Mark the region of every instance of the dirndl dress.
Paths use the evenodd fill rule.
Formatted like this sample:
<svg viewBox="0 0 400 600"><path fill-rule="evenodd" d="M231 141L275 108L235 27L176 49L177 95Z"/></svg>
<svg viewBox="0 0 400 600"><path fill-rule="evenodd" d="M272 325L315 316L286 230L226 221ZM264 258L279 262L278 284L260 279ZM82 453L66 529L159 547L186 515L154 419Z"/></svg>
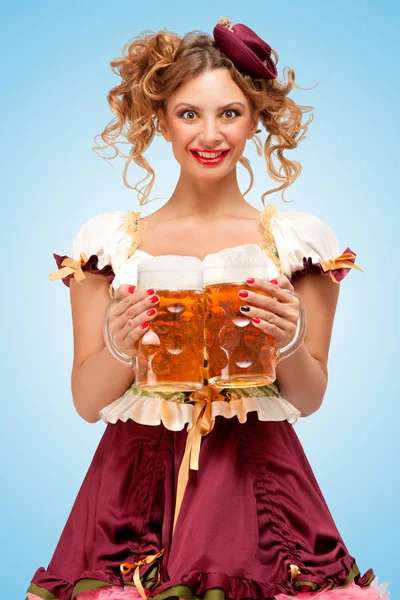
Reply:
<svg viewBox="0 0 400 600"><path fill-rule="evenodd" d="M134 386L98 413L106 426L47 568L38 567L28 586L26 600L120 600L127 599L286 600L298 596L303 600L389 599L388 583L380 584L371 567L363 575L340 535L294 428L301 412L280 395L277 382L264 386L227 389L208 384L205 378L203 388L195 392L147 392ZM329 226L313 215L298 211L276 212L270 204L260 215L264 238L260 246L271 261L271 279L283 272L292 280L314 271L340 282L353 267L356 255L348 248L340 255L338 241ZM48 277L62 280L68 287L71 276L82 282L86 270L108 277L111 296L122 283L134 283L138 261L147 253L137 249L141 224L140 213L119 211L94 217L85 223L76 236L70 257L54 254L59 269Z"/></svg>

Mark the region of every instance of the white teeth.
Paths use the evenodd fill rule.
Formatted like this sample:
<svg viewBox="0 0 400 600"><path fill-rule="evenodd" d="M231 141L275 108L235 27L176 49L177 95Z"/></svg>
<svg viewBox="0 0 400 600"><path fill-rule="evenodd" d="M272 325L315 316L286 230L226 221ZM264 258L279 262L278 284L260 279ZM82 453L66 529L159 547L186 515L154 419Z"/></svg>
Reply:
<svg viewBox="0 0 400 600"><path fill-rule="evenodd" d="M220 156L224 153L222 152L216 152L212 153L208 152L207 153L203 152L200 152L196 151L197 154L202 157L207 158L215 158Z"/></svg>

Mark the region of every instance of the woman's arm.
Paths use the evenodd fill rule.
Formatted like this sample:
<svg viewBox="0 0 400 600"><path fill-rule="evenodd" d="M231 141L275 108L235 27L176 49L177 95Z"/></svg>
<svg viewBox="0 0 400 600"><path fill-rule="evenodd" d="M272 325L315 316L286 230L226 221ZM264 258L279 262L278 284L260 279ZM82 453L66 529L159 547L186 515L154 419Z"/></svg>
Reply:
<svg viewBox="0 0 400 600"><path fill-rule="evenodd" d="M134 371L121 363L111 355L105 345L103 334L105 311L110 301L108 281L104 276L88 272L84 273L86 277L82 284L78 284L72 277L70 281L70 295L73 327L74 345L74 355L71 382L73 401L78 414L89 423L94 423L100 420L99 411L122 395L132 384L135 378Z"/></svg>
<svg viewBox="0 0 400 600"><path fill-rule="evenodd" d="M319 273L308 273L301 277L293 283L294 291L300 295L304 303L307 319L307 329L303 343L295 353L278 364L276 371L276 379L281 395L299 410L302 417L309 416L320 408L326 391L328 380L328 371L327 367L330 344L340 285L334 282L330 278Z"/></svg>

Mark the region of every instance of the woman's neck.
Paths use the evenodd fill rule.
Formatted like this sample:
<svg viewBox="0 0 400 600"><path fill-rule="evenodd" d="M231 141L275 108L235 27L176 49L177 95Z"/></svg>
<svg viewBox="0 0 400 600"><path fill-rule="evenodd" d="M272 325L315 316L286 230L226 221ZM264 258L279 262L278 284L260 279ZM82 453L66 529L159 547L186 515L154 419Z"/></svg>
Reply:
<svg viewBox="0 0 400 600"><path fill-rule="evenodd" d="M181 173L175 189L167 202L158 212L158 216L179 218L180 217L191 216L206 220L215 218L219 216L251 217L256 211L244 198L239 188L235 169L221 180L216 181L197 178Z"/></svg>

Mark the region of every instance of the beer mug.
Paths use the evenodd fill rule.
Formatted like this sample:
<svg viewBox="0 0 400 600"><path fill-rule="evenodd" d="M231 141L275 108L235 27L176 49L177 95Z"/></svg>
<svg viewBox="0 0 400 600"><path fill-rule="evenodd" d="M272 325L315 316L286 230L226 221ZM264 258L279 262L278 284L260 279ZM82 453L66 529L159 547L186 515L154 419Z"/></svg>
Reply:
<svg viewBox="0 0 400 600"><path fill-rule="evenodd" d="M271 267L275 268L272 261L258 245L248 244L234 249L230 248L207 256L203 263L204 271L203 276L205 295L205 333L206 355L208 364L205 376L210 384L228 387L264 386L274 382L276 378L276 366L280 360L288 357L296 351L304 339L306 327L306 317L304 305L299 295L290 290L284 290L300 299L300 315L294 337L288 345L279 350L275 346L273 336L263 332L252 323L251 318L240 311L243 300L238 295L240 289L252 290L265 296L272 297L267 293L247 284L245 279L252 277L270 280Z"/></svg>
<svg viewBox="0 0 400 600"><path fill-rule="evenodd" d="M204 302L202 262L195 257L170 255L143 259L138 265L137 280L137 289L153 287L160 299L155 317L150 321L149 328L136 342L134 356L130 357L119 350L109 329L108 314L111 307L118 297L109 304L106 311L104 334L106 345L115 358L136 369L135 386L143 390L168 391L193 391L203 387L204 341Z"/></svg>

